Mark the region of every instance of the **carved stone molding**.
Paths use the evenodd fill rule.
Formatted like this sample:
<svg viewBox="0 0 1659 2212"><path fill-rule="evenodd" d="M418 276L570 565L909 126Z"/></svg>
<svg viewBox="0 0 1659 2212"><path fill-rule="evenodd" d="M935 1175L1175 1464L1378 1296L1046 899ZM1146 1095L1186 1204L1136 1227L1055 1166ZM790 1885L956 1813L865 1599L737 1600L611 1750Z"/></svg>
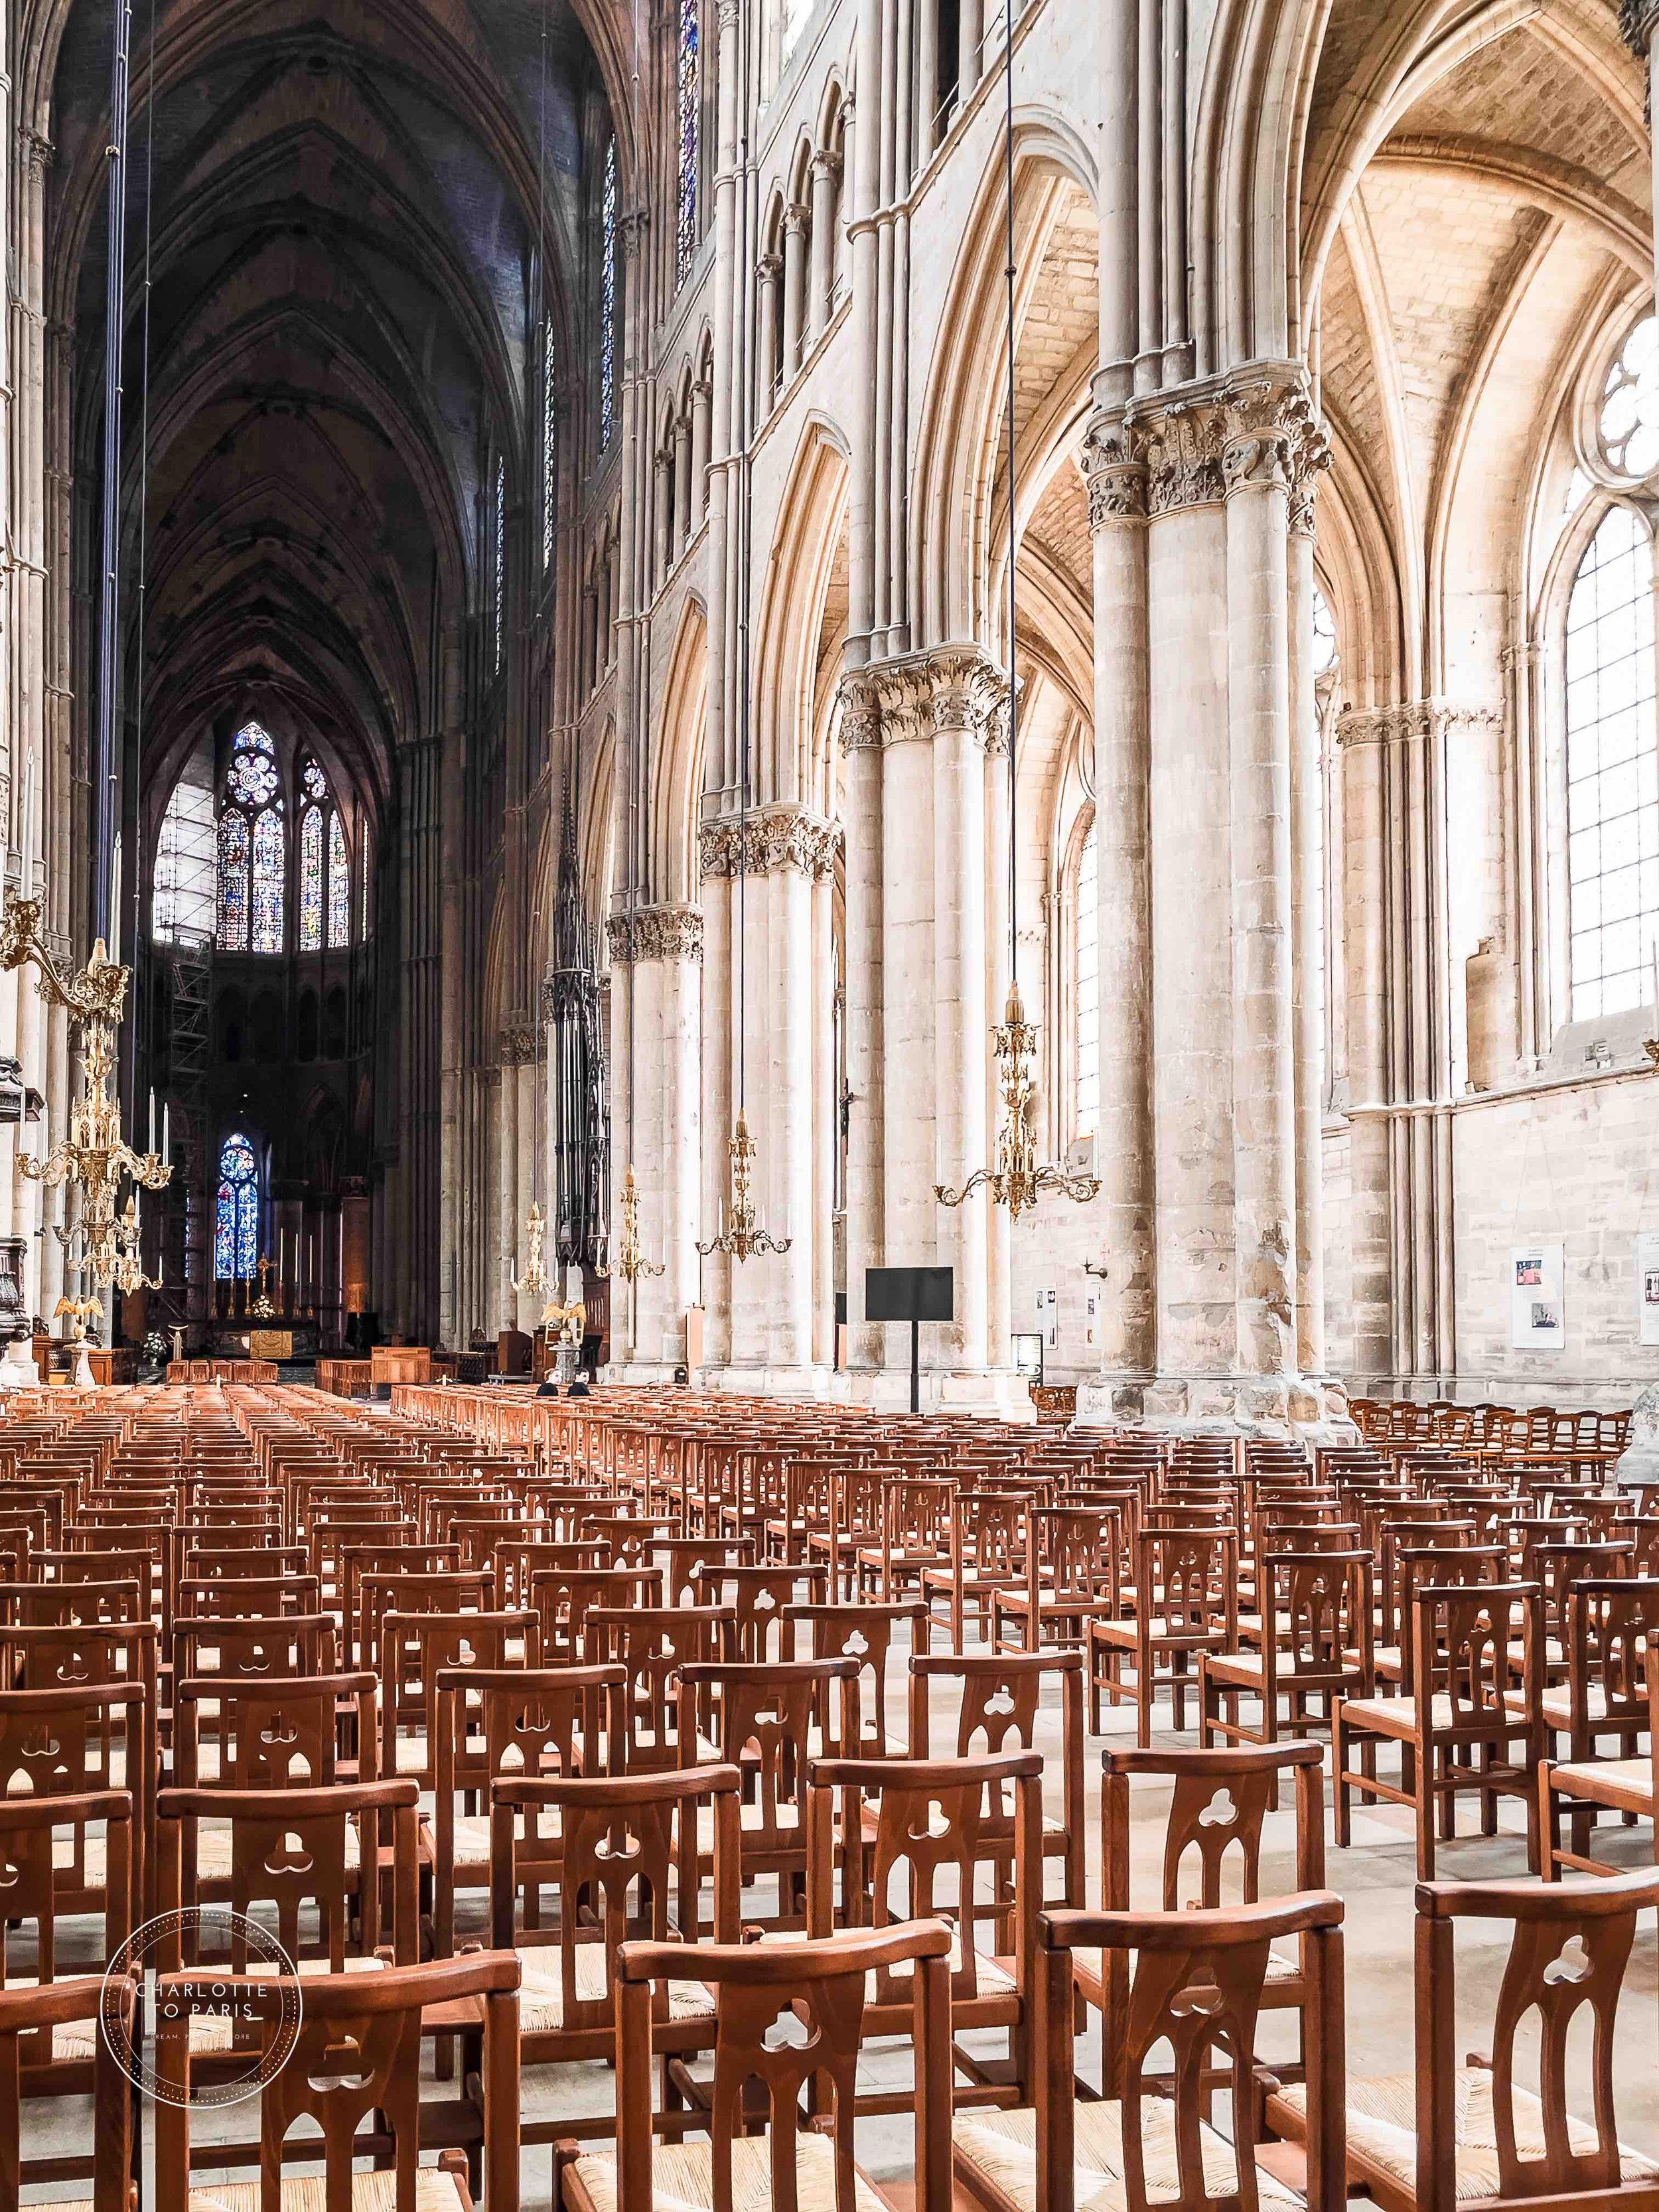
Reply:
<svg viewBox="0 0 1659 2212"><path fill-rule="evenodd" d="M1230 495L1265 484L1285 489L1292 532L1312 534L1316 483L1331 460L1328 438L1313 405L1305 372L1297 363L1272 363L1245 368L1216 382L1177 390L1131 404L1121 430L1102 418L1102 527L1110 517L1105 502L1127 495L1113 477L1145 456L1147 511L1157 515L1219 503ZM1091 483L1091 527L1095 524L1097 503Z"/></svg>
<svg viewBox="0 0 1659 2212"><path fill-rule="evenodd" d="M816 880L830 876L842 844L842 828L789 803L761 807L747 815L741 827L734 817L704 823L699 834L701 877L733 877L740 872L762 875L792 868Z"/></svg>
<svg viewBox="0 0 1659 2212"><path fill-rule="evenodd" d="M1644 60L1648 58L1656 28L1659 28L1659 0L1621 0L1620 10L1620 27L1626 41L1638 58Z"/></svg>
<svg viewBox="0 0 1659 2212"><path fill-rule="evenodd" d="M701 908L694 906L662 905L637 908L631 916L624 913L611 916L607 925L611 959L613 964L662 960L689 959L701 963L703 955L703 915Z"/></svg>
<svg viewBox="0 0 1659 2212"><path fill-rule="evenodd" d="M1147 468L1143 441L1121 416L1095 416L1085 434L1079 463L1087 490L1089 526L1091 535L1121 524L1142 522L1147 514Z"/></svg>
<svg viewBox="0 0 1659 2212"><path fill-rule="evenodd" d="M1428 698L1379 709L1348 709L1336 719L1337 744L1343 750L1367 745L1401 745L1434 742L1446 744L1464 736L1492 734L1502 731L1505 720L1502 709Z"/></svg>
<svg viewBox="0 0 1659 2212"><path fill-rule="evenodd" d="M498 1060L501 1067L516 1066L532 1063L536 1056L534 1030L530 1017L524 1013L514 1013L503 1022L500 1034Z"/></svg>
<svg viewBox="0 0 1659 2212"><path fill-rule="evenodd" d="M1006 672L976 644L947 644L927 651L876 663L843 675L841 684L841 740L846 750L933 738L940 733L968 732L989 754L1006 753L1008 718L1008 685Z"/></svg>

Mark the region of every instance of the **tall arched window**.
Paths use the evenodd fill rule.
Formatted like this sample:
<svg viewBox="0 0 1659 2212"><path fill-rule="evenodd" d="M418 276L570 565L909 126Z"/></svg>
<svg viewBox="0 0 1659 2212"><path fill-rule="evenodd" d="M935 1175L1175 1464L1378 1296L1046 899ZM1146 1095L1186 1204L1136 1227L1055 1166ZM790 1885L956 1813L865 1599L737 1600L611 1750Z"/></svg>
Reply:
<svg viewBox="0 0 1659 2212"><path fill-rule="evenodd" d="M279 781L272 739L259 724L251 721L236 733L227 774L218 832L218 944L221 951L280 953L283 948L285 842Z"/></svg>
<svg viewBox="0 0 1659 2212"><path fill-rule="evenodd" d="M215 1273L219 1279L251 1279L255 1273L258 1259L259 1194L257 1161L252 1142L240 1131L227 1137L222 1148L216 1208Z"/></svg>
<svg viewBox="0 0 1659 2212"><path fill-rule="evenodd" d="M503 665L505 623L505 470L504 455L496 455L492 489L491 538L491 618L494 672L498 674Z"/></svg>
<svg viewBox="0 0 1659 2212"><path fill-rule="evenodd" d="M157 943L200 947L213 941L216 924L216 861L214 797L210 784L191 782L181 777L169 798L156 848L153 881L152 935Z"/></svg>
<svg viewBox="0 0 1659 2212"><path fill-rule="evenodd" d="M1589 1019L1646 1004L1656 938L1659 938L1659 750L1656 747L1653 540L1645 522L1628 506L1614 504L1601 520L1577 570L1569 602L1565 640L1567 831L1572 1019Z"/></svg>
<svg viewBox="0 0 1659 2212"><path fill-rule="evenodd" d="M316 762L308 762L302 771L299 894L299 948L303 951L321 950L324 939L325 817L328 795L326 780Z"/></svg>
<svg viewBox="0 0 1659 2212"><path fill-rule="evenodd" d="M1097 839L1092 820L1078 857L1073 897L1073 928L1076 1054L1075 1061L1075 1134L1086 1137L1097 1132L1099 1111L1100 1043L1098 1011L1098 926Z"/></svg>
<svg viewBox="0 0 1659 2212"><path fill-rule="evenodd" d="M699 153L699 0L680 0L677 100L678 168L676 246L677 283L683 283L689 272L696 246Z"/></svg>
<svg viewBox="0 0 1659 2212"><path fill-rule="evenodd" d="M328 942L331 949L344 949L349 942L350 875L349 852L341 818L337 810L331 814L329 822L328 872Z"/></svg>
<svg viewBox="0 0 1659 2212"><path fill-rule="evenodd" d="M618 295L617 242L619 183L617 143L613 133L607 143L603 173L601 216L600 386L599 403L600 451L610 448L615 427L615 408Z"/></svg>

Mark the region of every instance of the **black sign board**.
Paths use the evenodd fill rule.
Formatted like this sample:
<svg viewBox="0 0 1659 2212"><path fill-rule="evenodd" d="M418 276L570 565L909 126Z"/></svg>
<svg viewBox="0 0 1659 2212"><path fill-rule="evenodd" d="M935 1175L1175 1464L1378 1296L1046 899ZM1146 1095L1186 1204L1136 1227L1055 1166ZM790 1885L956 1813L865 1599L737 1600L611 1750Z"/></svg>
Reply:
<svg viewBox="0 0 1659 2212"><path fill-rule="evenodd" d="M911 1412L919 1413L919 1325L922 1322L948 1322L954 1318L953 1271L950 1267L870 1268L866 1271L866 1321L909 1323L911 1336Z"/></svg>

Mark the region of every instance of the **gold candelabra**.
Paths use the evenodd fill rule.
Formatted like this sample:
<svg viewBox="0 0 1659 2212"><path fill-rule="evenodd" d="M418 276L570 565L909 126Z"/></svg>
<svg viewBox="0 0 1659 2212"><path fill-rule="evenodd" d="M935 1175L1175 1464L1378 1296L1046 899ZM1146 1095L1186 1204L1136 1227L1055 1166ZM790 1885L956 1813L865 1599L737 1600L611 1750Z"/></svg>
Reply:
<svg viewBox="0 0 1659 2212"><path fill-rule="evenodd" d="M1036 1024L1027 1022L1018 982L1011 984L1002 1024L993 1030L1003 1113L994 1167L978 1169L959 1189L936 1183L935 1196L945 1206L959 1207L975 1189L987 1188L994 1203L1006 1207L1012 1219L1034 1206L1041 1194L1052 1191L1081 1204L1093 1198L1102 1188L1098 1178L1073 1171L1056 1163L1038 1163L1035 1121L1035 1080L1032 1069L1037 1033Z"/></svg>
<svg viewBox="0 0 1659 2212"><path fill-rule="evenodd" d="M22 1173L50 1188L76 1182L85 1193L80 1223L86 1238L86 1264L98 1286L137 1287L144 1281L138 1256L138 1225L135 1205L130 1198L125 1218L117 1221L121 1185L128 1178L150 1190L163 1188L172 1177L171 1165L155 1152L135 1153L121 1136L119 1098L114 1094L116 1031L122 1018L130 970L108 957L103 939L97 939L85 969L65 977L42 940L40 902L9 896L0 909L0 969L33 965L42 996L64 1007L82 1030L82 1092L71 1109L69 1133L42 1161L26 1154L16 1163Z"/></svg>
<svg viewBox="0 0 1659 2212"><path fill-rule="evenodd" d="M744 1108L738 1107L727 1148L731 1164L731 1193L729 1210L722 1205L722 1231L708 1243L698 1243L697 1249L705 1257L718 1253L743 1262L756 1253L782 1253L789 1250L793 1238L776 1239L757 1224L757 1215L750 1194L757 1147L749 1129Z"/></svg>
<svg viewBox="0 0 1659 2212"><path fill-rule="evenodd" d="M509 1280L514 1292L534 1298L544 1297L550 1287L550 1280L542 1258L545 1225L539 1205L532 1199L527 1215L526 1233L530 1255L523 1279L510 1274Z"/></svg>
<svg viewBox="0 0 1659 2212"><path fill-rule="evenodd" d="M125 1295L139 1290L161 1287L161 1278L150 1279L144 1274L142 1259L142 1231L135 1194L129 1196L125 1208L116 1222L117 1255L112 1270L112 1283Z"/></svg>
<svg viewBox="0 0 1659 2212"><path fill-rule="evenodd" d="M269 1295L268 1279L270 1265L268 1255L262 1255L258 1265L260 1286L258 1295L254 1300L250 1310L252 1316L263 1320L275 1318L278 1309Z"/></svg>
<svg viewBox="0 0 1659 2212"><path fill-rule="evenodd" d="M593 1272L602 1278L619 1277L633 1287L640 1278L659 1276L665 1273L665 1263L651 1262L644 1257L639 1233L639 1195L632 1163L625 1170L618 1201L619 1219L617 1258L599 1266Z"/></svg>

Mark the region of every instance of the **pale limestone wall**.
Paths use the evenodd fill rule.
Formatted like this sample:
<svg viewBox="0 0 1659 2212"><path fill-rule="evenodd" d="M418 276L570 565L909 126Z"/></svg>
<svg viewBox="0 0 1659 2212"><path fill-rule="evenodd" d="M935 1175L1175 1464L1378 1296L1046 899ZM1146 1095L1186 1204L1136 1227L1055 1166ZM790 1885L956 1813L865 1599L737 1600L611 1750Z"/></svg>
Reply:
<svg viewBox="0 0 1659 2212"><path fill-rule="evenodd" d="M1659 1080L1644 1075L1595 1081L1521 1096L1468 1101L1454 1116L1455 1297L1458 1372L1453 1395L1468 1402L1490 1395L1514 1402L1626 1405L1640 1387L1659 1377L1659 1348L1638 1346L1634 1278L1635 1238L1639 1230L1659 1230ZM1532 1237L1557 1239L1565 1245L1565 1341L1559 1353L1510 1349L1508 1274L1511 1245Z"/></svg>
<svg viewBox="0 0 1659 2212"><path fill-rule="evenodd" d="M1350 1233L1352 1187L1349 1129L1345 1121L1334 1121L1327 1123L1322 1144L1325 1273L1324 1280L1327 1358L1331 1371L1342 1377L1352 1375L1354 1364L1353 1271Z"/></svg>

